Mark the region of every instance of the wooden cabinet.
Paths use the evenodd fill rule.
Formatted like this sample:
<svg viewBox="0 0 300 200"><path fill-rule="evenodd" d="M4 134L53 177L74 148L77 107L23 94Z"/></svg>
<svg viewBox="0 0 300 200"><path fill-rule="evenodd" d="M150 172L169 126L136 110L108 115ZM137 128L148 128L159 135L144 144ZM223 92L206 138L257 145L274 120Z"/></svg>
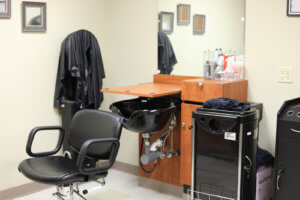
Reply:
<svg viewBox="0 0 300 200"><path fill-rule="evenodd" d="M192 124L192 113L197 107L201 107L200 104L210 99L222 97L226 97L238 100L242 102L247 102L247 91L248 83L246 80L236 81L228 81L208 80L204 78L184 76L168 75L153 75L153 83L147 83L115 88L105 89L101 90L102 92L132 95L136 96L154 98L164 96L172 96L180 99L180 93L182 102L181 111L177 112L177 124L174 130L174 149L180 149L180 157L176 157L161 159L158 160L156 170L150 174L145 173L140 167L139 172L141 176L176 185L191 185L191 174L192 152L192 131L190 128ZM154 142L165 130L162 131L153 135L150 142ZM149 170L154 165L152 163L144 167ZM170 140L168 140L165 147L170 147Z"/></svg>
<svg viewBox="0 0 300 200"><path fill-rule="evenodd" d="M191 185L191 173L192 153L192 128L191 130L192 122L192 112L196 110L199 107L201 107L201 105L182 103L181 106L181 149L180 164L181 162L180 169L180 184Z"/></svg>
<svg viewBox="0 0 300 200"><path fill-rule="evenodd" d="M242 102L247 102L247 92L248 82L244 80L236 81L227 81L211 80L207 80L203 78L198 78L200 79L194 79L190 80L182 81L181 86L181 99L187 101L200 102L204 102L210 99L222 97L226 97L238 100Z"/></svg>

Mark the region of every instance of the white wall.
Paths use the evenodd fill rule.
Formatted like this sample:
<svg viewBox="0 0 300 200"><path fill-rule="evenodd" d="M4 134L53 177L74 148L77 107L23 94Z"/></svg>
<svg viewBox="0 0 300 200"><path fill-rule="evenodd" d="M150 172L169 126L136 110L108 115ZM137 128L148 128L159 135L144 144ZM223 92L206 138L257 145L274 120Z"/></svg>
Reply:
<svg viewBox="0 0 300 200"><path fill-rule="evenodd" d="M261 128L259 142L261 146L266 148L274 154L276 131L276 114L284 100L300 96L300 78L300 61L299 57L300 53L299 48L300 22L300 18L286 16L287 1L277 0L267 0L263 1L257 0L247 0L246 5L246 77L249 81L249 99L252 101L263 102L264 106L264 113ZM294 66L294 81L292 84L280 83L277 82L277 66Z"/></svg>
<svg viewBox="0 0 300 200"><path fill-rule="evenodd" d="M0 190L23 184L29 181L22 176L18 171L17 167L20 161L28 157L25 152L25 145L30 129L38 125L55 125L60 124L60 118L53 106L53 99L58 60L59 52L61 43L67 34L82 28L88 29L94 33L99 41L102 50L105 49L101 46L104 42L104 11L103 4L104 0L46 0L48 9L48 29L46 33L21 33L21 0L14 0L12 3L12 19L0 19L0 47L0 62L1 76L0 80L1 102L0 136L1 140L0 151ZM49 146L49 142L55 142L52 138L48 143L44 143L37 146L44 149Z"/></svg>
<svg viewBox="0 0 300 200"><path fill-rule="evenodd" d="M158 12L164 11L174 13L174 32L168 35L174 49L178 62L174 67L172 74L201 76L203 75L204 57L204 51L210 50L214 50L217 48L221 48L226 51L230 49L237 52L237 54L244 54L244 22L240 19L245 16L245 0L196 0L158 0ZM177 4L189 4L191 8L190 24L187 26L181 26L177 25ZM202 35L193 35L193 16L196 14L206 15L205 33Z"/></svg>

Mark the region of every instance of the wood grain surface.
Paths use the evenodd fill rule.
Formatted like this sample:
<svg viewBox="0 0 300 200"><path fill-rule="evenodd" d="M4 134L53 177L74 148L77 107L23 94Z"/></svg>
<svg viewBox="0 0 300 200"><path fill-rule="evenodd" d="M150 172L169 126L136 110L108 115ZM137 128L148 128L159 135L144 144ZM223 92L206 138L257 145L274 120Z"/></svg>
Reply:
<svg viewBox="0 0 300 200"><path fill-rule="evenodd" d="M156 83L142 83L144 84L140 84L128 86L113 88L106 89L102 89L101 92L106 93L110 93L123 94L136 96L145 97L158 97L172 95L176 94L180 94L181 90L181 86L179 85L172 84Z"/></svg>

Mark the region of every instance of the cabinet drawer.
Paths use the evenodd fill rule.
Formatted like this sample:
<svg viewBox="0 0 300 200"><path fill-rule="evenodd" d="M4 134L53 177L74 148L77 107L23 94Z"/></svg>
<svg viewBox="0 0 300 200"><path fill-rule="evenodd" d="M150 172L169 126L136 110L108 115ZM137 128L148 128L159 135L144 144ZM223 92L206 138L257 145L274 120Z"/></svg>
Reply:
<svg viewBox="0 0 300 200"><path fill-rule="evenodd" d="M210 80L198 79L195 79L191 80L183 81L181 85L182 88L181 99L186 101L203 102L215 98L226 97L238 100L242 102L247 102L247 91L248 83L246 80L236 81L226 81Z"/></svg>

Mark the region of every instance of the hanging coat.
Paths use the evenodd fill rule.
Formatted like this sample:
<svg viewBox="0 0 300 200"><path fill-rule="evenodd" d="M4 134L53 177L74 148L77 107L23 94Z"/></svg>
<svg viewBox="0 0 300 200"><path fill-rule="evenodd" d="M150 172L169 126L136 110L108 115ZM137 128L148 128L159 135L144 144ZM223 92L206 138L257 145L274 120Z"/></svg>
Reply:
<svg viewBox="0 0 300 200"><path fill-rule="evenodd" d="M159 33L158 31L158 70L160 70L160 74L169 74L173 71L173 67L177 62L176 56L171 43L168 37L165 33L160 31Z"/></svg>
<svg viewBox="0 0 300 200"><path fill-rule="evenodd" d="M61 50L59 60L54 99L54 106L58 107L65 103L77 103L81 109L91 108L94 109L98 109L103 101L103 95L100 91L102 88L102 79L105 78L105 74L100 49L98 42L95 36L87 30L80 30L69 35L63 42L61 46Z"/></svg>

